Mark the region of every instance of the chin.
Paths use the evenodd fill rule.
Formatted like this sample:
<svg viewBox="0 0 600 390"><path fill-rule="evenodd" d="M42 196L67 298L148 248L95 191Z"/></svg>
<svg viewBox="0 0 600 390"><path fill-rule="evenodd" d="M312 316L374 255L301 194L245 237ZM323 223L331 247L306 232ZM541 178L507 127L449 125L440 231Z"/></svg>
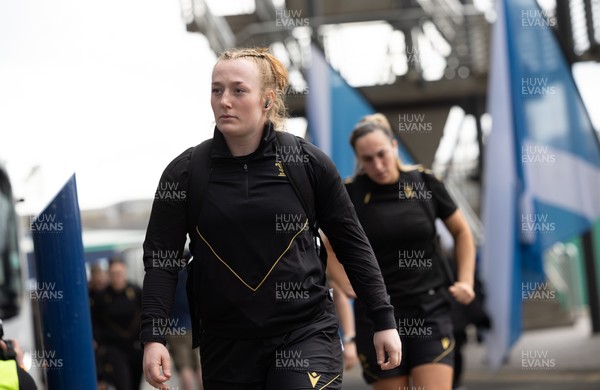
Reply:
<svg viewBox="0 0 600 390"><path fill-rule="evenodd" d="M386 184L389 180L389 175L376 175L373 180L379 184Z"/></svg>
<svg viewBox="0 0 600 390"><path fill-rule="evenodd" d="M369 174L369 178L374 182L377 184L382 185L386 183L379 177L374 176L370 175Z"/></svg>
<svg viewBox="0 0 600 390"><path fill-rule="evenodd" d="M229 135L235 135L241 133L242 131L239 127L231 123L226 123L222 124L218 124L218 129L223 133Z"/></svg>

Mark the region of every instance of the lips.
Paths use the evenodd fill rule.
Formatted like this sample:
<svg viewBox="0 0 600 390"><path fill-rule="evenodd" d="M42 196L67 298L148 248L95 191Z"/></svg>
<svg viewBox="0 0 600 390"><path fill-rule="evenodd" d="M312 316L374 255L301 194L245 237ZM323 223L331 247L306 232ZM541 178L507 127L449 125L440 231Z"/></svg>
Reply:
<svg viewBox="0 0 600 390"><path fill-rule="evenodd" d="M232 119L236 118L235 116L227 114L225 114L218 117L221 119Z"/></svg>

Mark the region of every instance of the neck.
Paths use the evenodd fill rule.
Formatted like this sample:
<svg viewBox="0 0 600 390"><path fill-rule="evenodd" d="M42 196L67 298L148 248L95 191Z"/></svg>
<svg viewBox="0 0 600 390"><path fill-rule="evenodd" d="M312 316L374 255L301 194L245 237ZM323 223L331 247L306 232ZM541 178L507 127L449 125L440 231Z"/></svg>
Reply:
<svg viewBox="0 0 600 390"><path fill-rule="evenodd" d="M259 131L255 131L250 134L242 136L235 136L227 135L223 134L227 145L231 153L234 157L245 156L250 154L254 152L258 149L263 133L262 127Z"/></svg>
<svg viewBox="0 0 600 390"><path fill-rule="evenodd" d="M253 136L255 137L242 139L231 137L225 136L226 143L231 153L234 157L245 156L250 154L257 150L260 143L260 135Z"/></svg>

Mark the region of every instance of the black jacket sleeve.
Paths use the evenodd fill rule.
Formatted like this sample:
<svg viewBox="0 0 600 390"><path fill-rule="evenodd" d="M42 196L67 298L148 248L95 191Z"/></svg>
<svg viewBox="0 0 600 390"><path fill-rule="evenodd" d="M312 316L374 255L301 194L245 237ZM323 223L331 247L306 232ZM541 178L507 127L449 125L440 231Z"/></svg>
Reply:
<svg viewBox="0 0 600 390"><path fill-rule="evenodd" d="M393 305L392 307L378 263L362 227L359 222L353 206L336 167L327 155L314 146L308 143L302 143L308 154L315 158L311 162L315 185L315 199L317 218L321 228L328 238L336 255L342 264L357 295L367 305L369 318L374 322L374 331L396 328Z"/></svg>
<svg viewBox="0 0 600 390"><path fill-rule="evenodd" d="M155 341L165 344L164 331L160 331L166 324L169 317L177 283L179 270L183 264L183 252L186 240L187 228L187 214L188 172L192 149L190 148L172 161L163 172L156 191L149 222L143 247L143 258L145 270L143 286L140 342L144 343Z"/></svg>

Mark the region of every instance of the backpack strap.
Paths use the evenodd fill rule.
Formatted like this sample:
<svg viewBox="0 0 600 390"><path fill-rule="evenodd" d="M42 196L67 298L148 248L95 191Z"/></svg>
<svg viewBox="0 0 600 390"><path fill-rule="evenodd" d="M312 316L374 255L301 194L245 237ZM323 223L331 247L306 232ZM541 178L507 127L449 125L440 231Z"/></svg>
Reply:
<svg viewBox="0 0 600 390"><path fill-rule="evenodd" d="M194 253L195 231L197 221L209 183L211 168L211 159L212 139L208 139L193 148L188 169L187 216L187 228L190 241L189 245L192 257ZM192 340L193 348L198 347L200 342L201 324L201 320L195 300L199 293L199 277L200 267L194 267L195 259L186 266L188 276L186 284L186 291L188 302L189 310L192 322Z"/></svg>
<svg viewBox="0 0 600 390"><path fill-rule="evenodd" d="M452 285L456 279L455 273L449 260L443 254L439 236L435 222L437 218L436 217L433 202L426 202L416 201L423 209L430 220L433 227L434 235L433 237L435 250L440 258L440 260L444 273L448 285ZM424 169L419 169L411 171L404 171L403 173L407 174L412 179L413 183L422 183L424 189L433 193L429 188L423 176Z"/></svg>
<svg viewBox="0 0 600 390"><path fill-rule="evenodd" d="M311 230L317 237L319 228L316 216L316 210L314 190L314 186L309 177L307 170L308 161L303 160L298 162L295 158L288 157L304 157L305 153L297 137L290 133L278 131L275 131L275 143L278 148L277 150L282 152L281 161L288 180L293 188L307 216Z"/></svg>
<svg viewBox="0 0 600 390"><path fill-rule="evenodd" d="M358 175L356 176L350 177L345 180L346 188L349 196L353 204L356 213L359 218L360 219L364 211L365 207L370 201L372 194L373 188L363 175Z"/></svg>
<svg viewBox="0 0 600 390"><path fill-rule="evenodd" d="M417 202L421 207L425 213L428 217L433 227L434 233L434 237L438 236L435 221L436 221L435 210L432 202L423 202L419 201ZM405 174L411 178L412 183L422 183L423 188L430 191L423 177L421 170L417 169L418 170L406 171L401 172Z"/></svg>
<svg viewBox="0 0 600 390"><path fill-rule="evenodd" d="M213 140L208 139L194 147L191 155L189 168L187 210L187 227L191 242L190 245L193 245L193 241L197 219L199 215L208 186L211 172L211 151Z"/></svg>

